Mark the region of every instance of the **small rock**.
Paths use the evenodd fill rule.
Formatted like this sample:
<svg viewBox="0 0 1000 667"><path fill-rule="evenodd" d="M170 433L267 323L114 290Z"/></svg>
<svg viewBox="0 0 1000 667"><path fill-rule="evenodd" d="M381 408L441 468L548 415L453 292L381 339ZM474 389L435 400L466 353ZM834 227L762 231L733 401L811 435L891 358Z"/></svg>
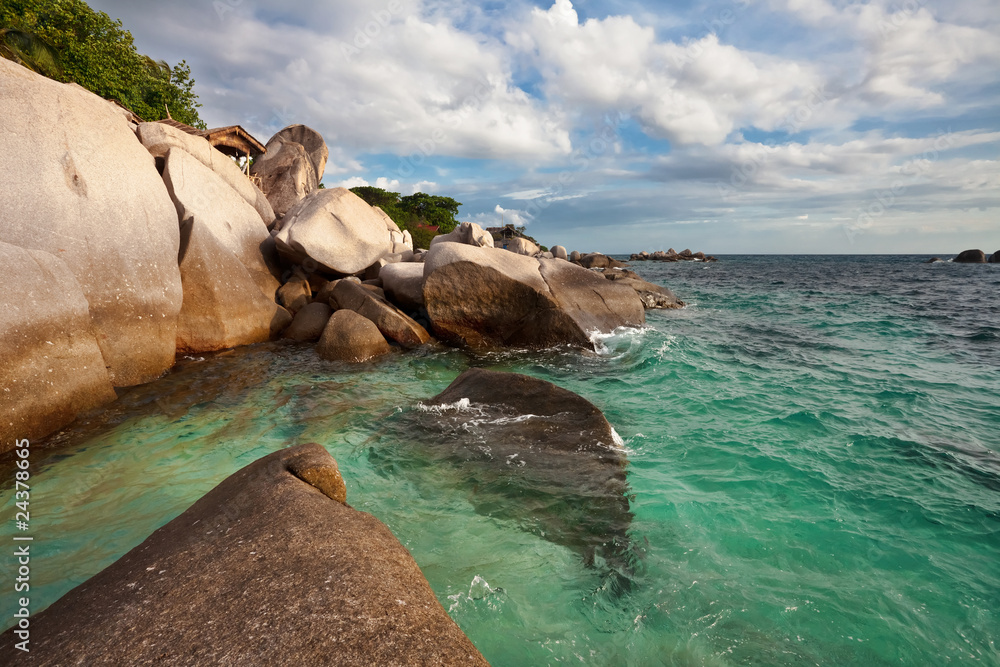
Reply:
<svg viewBox="0 0 1000 667"><path fill-rule="evenodd" d="M278 302L294 315L311 301L312 291L308 281L303 278L296 278L291 280L280 287L277 292Z"/></svg>
<svg viewBox="0 0 1000 667"><path fill-rule="evenodd" d="M353 311L344 309L333 312L315 348L320 357L329 361L342 361L356 363L367 361L390 352L391 348L373 322Z"/></svg>
<svg viewBox="0 0 1000 667"><path fill-rule="evenodd" d="M284 337L293 340L301 342L310 342L317 341L321 336L332 314L332 310L328 304L319 302L314 302L303 307L295 316L290 326L284 331Z"/></svg>

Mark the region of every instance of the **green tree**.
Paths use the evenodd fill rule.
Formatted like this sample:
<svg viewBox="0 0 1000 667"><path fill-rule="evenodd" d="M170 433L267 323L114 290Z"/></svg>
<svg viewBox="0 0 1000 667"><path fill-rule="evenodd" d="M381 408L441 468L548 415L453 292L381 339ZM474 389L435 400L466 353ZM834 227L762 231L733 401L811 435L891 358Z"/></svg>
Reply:
<svg viewBox="0 0 1000 667"><path fill-rule="evenodd" d="M437 226L440 234L452 231L459 224L455 218L461 204L452 198L432 195L420 192L404 197L398 193L371 186L358 186L350 189L372 206L379 206L402 229L410 231L415 247L428 247L430 240L436 234L421 226Z"/></svg>
<svg viewBox="0 0 1000 667"><path fill-rule="evenodd" d="M81 0L0 0L0 28L35 35L58 54L60 71L43 72L59 81L74 82L103 97L117 100L146 120L156 120L166 117L168 108L172 117L187 124L205 128L197 112L199 106L190 69L184 61L173 67L137 52L132 35L123 28L121 21L112 19L103 12L96 12Z"/></svg>
<svg viewBox="0 0 1000 667"><path fill-rule="evenodd" d="M0 57L13 61L37 73L51 77L61 76L62 71L57 50L36 34L10 28L0 28Z"/></svg>
<svg viewBox="0 0 1000 667"><path fill-rule="evenodd" d="M456 217L459 208L462 204L449 197L431 195L420 192L400 199L400 207L412 212L428 225L438 226L441 233L447 233L453 230L458 224Z"/></svg>

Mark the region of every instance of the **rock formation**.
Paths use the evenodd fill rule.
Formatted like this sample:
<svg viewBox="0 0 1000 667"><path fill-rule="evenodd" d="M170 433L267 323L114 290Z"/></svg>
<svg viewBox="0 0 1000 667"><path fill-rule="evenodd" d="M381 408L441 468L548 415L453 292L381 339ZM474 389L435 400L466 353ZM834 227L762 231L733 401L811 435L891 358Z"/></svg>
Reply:
<svg viewBox="0 0 1000 667"><path fill-rule="evenodd" d="M433 246L438 243L450 242L461 243L482 247L494 247L494 241L492 235L484 230L477 224L469 222L462 222L451 232L447 234L435 236L431 241L430 245Z"/></svg>
<svg viewBox="0 0 1000 667"><path fill-rule="evenodd" d="M1000 250L998 250L991 255L989 264L990 263L996 264L1000 263Z"/></svg>
<svg viewBox="0 0 1000 667"><path fill-rule="evenodd" d="M986 263L986 255L982 250L976 249L970 249L962 252L952 260L955 263Z"/></svg>
<svg viewBox="0 0 1000 667"><path fill-rule="evenodd" d="M332 314L330 306L324 303L315 302L307 305L297 312L291 324L283 333L283 337L300 342L314 342L319 340Z"/></svg>
<svg viewBox="0 0 1000 667"><path fill-rule="evenodd" d="M345 504L346 491L336 463L320 445L306 444L272 453L233 474L177 518L162 527L126 555L31 619L31 653L15 651L13 629L3 634L0 649L10 665L118 664L371 665L453 664L486 665L486 661L443 609L411 556L380 521Z"/></svg>
<svg viewBox="0 0 1000 667"><path fill-rule="evenodd" d="M335 311L329 320L316 347L317 354L324 359L331 361L341 361L353 363L365 362L382 355L390 353L391 349L377 327L372 321L353 311L347 309Z"/></svg>
<svg viewBox="0 0 1000 667"><path fill-rule="evenodd" d="M386 295L394 303L408 311L416 311L424 306L423 288L424 284L424 267L422 263L414 262L402 262L388 265L382 268L380 275Z"/></svg>
<svg viewBox="0 0 1000 667"><path fill-rule="evenodd" d="M0 59L0 117L4 128L0 135L0 241L24 248L44 251L62 260L75 277L87 300L91 323L113 386L128 386L153 380L174 364L176 320L183 298L177 262L180 237L176 212L149 152L139 143L124 117L99 97L80 88L62 84L36 74L6 59Z"/></svg>
<svg viewBox="0 0 1000 667"><path fill-rule="evenodd" d="M261 187L277 216L282 217L300 201L317 191L325 169L328 150L320 135L304 125L292 125L276 133L266 144L266 152L254 161L249 173L260 179Z"/></svg>
<svg viewBox="0 0 1000 667"><path fill-rule="evenodd" d="M441 243L432 248L425 261L424 301L435 334L446 342L478 349L513 347L546 347L563 344L592 348L591 333L611 331L620 326L639 326L645 322L643 306L634 290L607 280L595 273L560 260L541 260L494 249L455 243Z"/></svg>
<svg viewBox="0 0 1000 667"><path fill-rule="evenodd" d="M365 201L345 188L319 190L289 210L276 237L277 249L293 261L301 263L308 257L333 272L347 275L362 271L392 250L392 241L384 218L376 213Z"/></svg>
<svg viewBox="0 0 1000 667"><path fill-rule="evenodd" d="M334 287L331 298L331 306L353 311L373 322L384 337L394 341L405 348L414 348L430 341L430 336L422 326L377 295L365 285L361 285L341 279Z"/></svg>
<svg viewBox="0 0 1000 667"><path fill-rule="evenodd" d="M604 278L629 287L636 291L646 309L675 309L685 307L685 303L677 299L673 292L667 288L649 282L642 279L635 272L618 268L605 270L603 274Z"/></svg>
<svg viewBox="0 0 1000 667"><path fill-rule="evenodd" d="M556 245L551 248L551 252L554 258L559 259L568 260L568 255L566 249L560 245Z"/></svg>
<svg viewBox="0 0 1000 667"><path fill-rule="evenodd" d="M504 245L504 249L515 254L532 257L540 252L540 248L532 242L523 238L517 237L505 241Z"/></svg>

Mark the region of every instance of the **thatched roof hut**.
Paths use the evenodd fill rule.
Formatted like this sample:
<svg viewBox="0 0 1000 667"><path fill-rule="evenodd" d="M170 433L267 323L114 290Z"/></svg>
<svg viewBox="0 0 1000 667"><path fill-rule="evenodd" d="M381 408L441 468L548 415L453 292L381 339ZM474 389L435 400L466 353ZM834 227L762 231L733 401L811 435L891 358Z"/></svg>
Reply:
<svg viewBox="0 0 1000 667"><path fill-rule="evenodd" d="M166 124L192 135L204 137L214 147L224 153L233 157L250 157L255 158L266 152L265 146L252 136L245 129L238 125L202 130L187 125L171 118L166 118L155 122Z"/></svg>

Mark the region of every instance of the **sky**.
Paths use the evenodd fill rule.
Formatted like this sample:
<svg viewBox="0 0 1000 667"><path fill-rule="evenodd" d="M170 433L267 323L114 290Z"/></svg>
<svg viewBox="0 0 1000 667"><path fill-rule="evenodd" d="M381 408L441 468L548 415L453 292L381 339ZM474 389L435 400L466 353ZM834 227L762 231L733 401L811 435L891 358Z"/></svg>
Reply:
<svg viewBox="0 0 1000 667"><path fill-rule="evenodd" d="M123 21L140 51L173 64L183 59L190 65L208 127L241 124L263 142L286 124L303 123L322 133L330 149L325 186L373 185L407 194L419 191L450 196L463 203L458 218L489 226L522 223L540 243L585 251L620 253L688 248L713 253L955 253L968 248L1000 250L1000 13L994 0L680 0L552 0L472 3L465 0L174 0L170 3L129 0L90 0L89 5Z"/></svg>

